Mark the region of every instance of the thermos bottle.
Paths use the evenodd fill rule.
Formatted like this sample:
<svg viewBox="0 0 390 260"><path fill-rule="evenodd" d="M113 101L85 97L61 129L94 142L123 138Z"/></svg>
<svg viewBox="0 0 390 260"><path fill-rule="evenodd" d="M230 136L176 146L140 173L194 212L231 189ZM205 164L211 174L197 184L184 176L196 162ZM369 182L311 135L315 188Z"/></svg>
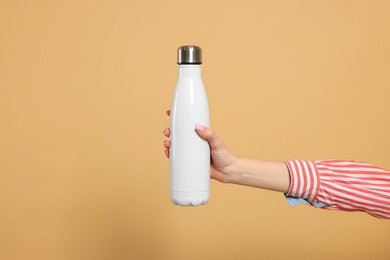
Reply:
<svg viewBox="0 0 390 260"><path fill-rule="evenodd" d="M178 78L175 89L170 114L170 128L171 132L170 139L171 143L170 150L170 194L172 203L183 206L198 206L207 203L209 199L210 181L210 148L208 142L200 137L195 131L195 127L198 123L203 125L209 127L209 111L207 98L201 76L202 53L200 47L192 46L182 46L178 48Z"/></svg>

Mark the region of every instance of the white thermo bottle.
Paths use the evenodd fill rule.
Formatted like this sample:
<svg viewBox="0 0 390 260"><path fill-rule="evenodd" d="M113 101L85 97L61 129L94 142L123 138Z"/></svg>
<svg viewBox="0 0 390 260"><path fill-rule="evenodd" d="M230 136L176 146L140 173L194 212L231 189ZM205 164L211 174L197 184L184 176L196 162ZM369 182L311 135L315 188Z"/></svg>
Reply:
<svg viewBox="0 0 390 260"><path fill-rule="evenodd" d="M209 199L210 181L210 148L208 142L202 139L195 131L195 127L198 123L203 125L209 127L209 111L207 98L201 76L201 70L202 58L201 47L192 46L182 46L178 48L178 78L175 89L170 114L170 128L171 132L170 139L171 143L170 148L170 194L172 203L183 206L198 206L207 203Z"/></svg>

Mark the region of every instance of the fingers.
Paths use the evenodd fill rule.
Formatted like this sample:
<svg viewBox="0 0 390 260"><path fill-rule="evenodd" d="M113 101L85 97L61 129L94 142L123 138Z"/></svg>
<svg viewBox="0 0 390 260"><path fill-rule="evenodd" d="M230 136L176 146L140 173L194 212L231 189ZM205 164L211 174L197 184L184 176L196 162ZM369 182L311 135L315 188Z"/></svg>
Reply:
<svg viewBox="0 0 390 260"><path fill-rule="evenodd" d="M222 143L221 141L216 134L212 129L207 127L200 124L197 124L195 128L196 131L199 136L209 142L211 148L214 149L218 148Z"/></svg>
<svg viewBox="0 0 390 260"><path fill-rule="evenodd" d="M170 129L169 128L165 128L163 131L163 134L167 137L171 136L170 135ZM167 111L166 109L166 113L169 117L170 115L170 109L168 109Z"/></svg>
<svg viewBox="0 0 390 260"><path fill-rule="evenodd" d="M168 140L164 140L163 144L166 149L169 149L170 147L170 141Z"/></svg>
<svg viewBox="0 0 390 260"><path fill-rule="evenodd" d="M169 152L170 144L170 140L164 140L163 145L165 149L164 152L166 157L169 158ZM165 128L163 131L164 136L168 137L169 139L170 135L170 128L168 127L169 128ZM166 109L166 113L169 117L170 115L170 109L168 109L167 111Z"/></svg>
<svg viewBox="0 0 390 260"><path fill-rule="evenodd" d="M170 128L165 128L163 131L163 133L166 137L170 137Z"/></svg>
<svg viewBox="0 0 390 260"><path fill-rule="evenodd" d="M165 149L164 151L167 158L169 158L169 152L170 144L170 140L164 140L163 145Z"/></svg>

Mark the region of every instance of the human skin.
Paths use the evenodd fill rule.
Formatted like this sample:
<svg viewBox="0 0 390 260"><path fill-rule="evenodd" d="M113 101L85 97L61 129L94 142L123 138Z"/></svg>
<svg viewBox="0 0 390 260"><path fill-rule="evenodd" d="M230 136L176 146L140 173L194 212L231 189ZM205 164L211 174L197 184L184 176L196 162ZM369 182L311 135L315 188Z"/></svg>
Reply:
<svg viewBox="0 0 390 260"><path fill-rule="evenodd" d="M284 162L265 161L241 158L234 156L227 147L212 129L202 125L198 124L194 127L198 135L209 143L210 147L211 162L210 169L210 177L223 183L227 183L243 185L286 193L288 191L290 184L290 177L288 169ZM164 151L167 158L169 158L170 140L164 140L163 144L165 149ZM170 134L170 129L166 127L163 131L164 135L169 138ZM170 115L170 110L167 110L165 114Z"/></svg>

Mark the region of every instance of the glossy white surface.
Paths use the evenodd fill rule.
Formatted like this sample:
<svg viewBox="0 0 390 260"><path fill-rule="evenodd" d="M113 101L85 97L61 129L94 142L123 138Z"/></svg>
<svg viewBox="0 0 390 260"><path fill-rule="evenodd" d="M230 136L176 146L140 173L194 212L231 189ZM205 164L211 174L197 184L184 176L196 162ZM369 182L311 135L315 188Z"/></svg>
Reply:
<svg viewBox="0 0 390 260"><path fill-rule="evenodd" d="M171 199L173 203L184 206L197 206L207 203L209 198L210 178L210 150L208 142L199 137L195 131L195 127L197 123L204 125L209 127L209 112L207 98L203 83L201 77L201 65L179 65L179 77L177 81L171 108L170 122L171 134L170 138L171 142L170 151L170 181Z"/></svg>

